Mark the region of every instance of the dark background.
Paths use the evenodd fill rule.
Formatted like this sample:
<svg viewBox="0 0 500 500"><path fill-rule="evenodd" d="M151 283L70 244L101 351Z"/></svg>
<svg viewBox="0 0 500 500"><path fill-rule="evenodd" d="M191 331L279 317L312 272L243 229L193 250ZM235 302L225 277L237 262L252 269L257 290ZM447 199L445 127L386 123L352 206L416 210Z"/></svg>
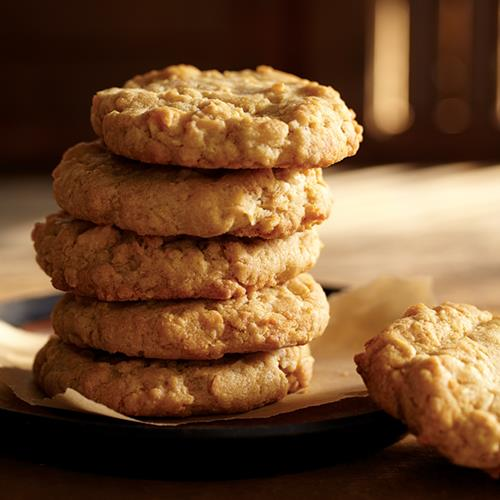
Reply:
<svg viewBox="0 0 500 500"><path fill-rule="evenodd" d="M498 0L278 0L232 1L228 0L186 1L135 0L109 1L89 0L85 2L59 1L37 2L17 1L2 4L0 49L2 58L1 99L0 171L51 170L65 149L78 141L94 138L89 122L89 108L92 96L97 90L120 84L133 75L175 63L191 63L203 69L239 69L267 64L337 88L365 126L365 140L358 155L347 164L365 164L398 161L452 161L469 159L500 160L497 50ZM409 119L395 131L380 130L384 115L393 113L391 81L399 76L407 77ZM403 49L408 69L394 56L401 47L399 41L377 45L377 34L392 33L409 39L408 50ZM379 105L379 124L371 114L376 69L383 98ZM409 28L405 28L405 17L386 13L408 12ZM378 59L388 56L381 74Z"/></svg>

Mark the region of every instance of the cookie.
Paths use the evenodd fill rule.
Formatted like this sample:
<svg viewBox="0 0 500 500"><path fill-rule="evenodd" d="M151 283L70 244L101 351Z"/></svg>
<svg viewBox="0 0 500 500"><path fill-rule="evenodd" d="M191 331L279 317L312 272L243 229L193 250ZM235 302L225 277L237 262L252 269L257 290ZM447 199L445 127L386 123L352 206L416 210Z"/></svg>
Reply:
<svg viewBox="0 0 500 500"><path fill-rule="evenodd" d="M409 308L404 316L366 344L365 352L355 357L359 372L363 378L373 399L388 413L405 421L422 443L434 446L456 464L484 469L493 474L500 470L500 318L470 305L446 303L432 309L422 304Z"/></svg>
<svg viewBox="0 0 500 500"><path fill-rule="evenodd" d="M69 149L54 172L54 195L59 205L74 217L100 224L113 224L122 229L133 231L141 235L173 236L184 235L208 238L226 234L244 237L281 238L314 226L327 218L331 207L331 196L322 176L322 169L271 169L226 171L207 171L179 167L141 166L136 162L118 157L110 153L98 142L79 144Z"/></svg>
<svg viewBox="0 0 500 500"><path fill-rule="evenodd" d="M91 400L101 403L118 412L131 416L142 416L175 417L204 414L244 412L276 401L308 385L312 375L313 359L308 346L286 348L270 352L231 356L215 361L166 361L138 358L128 358L89 349L81 349L62 342L56 337L52 337L36 356L33 369L36 382L50 396L62 393L68 388L72 388Z"/></svg>
<svg viewBox="0 0 500 500"><path fill-rule="evenodd" d="M201 71L192 66L178 65L140 75L126 82L123 88L111 88L97 93L92 102L91 120L94 130L104 141L107 147L116 154L149 163L170 164L203 168L229 168L324 167L355 154L362 139L362 127L356 122L354 112L348 108L334 89L261 65L255 70L233 71Z"/></svg>
<svg viewBox="0 0 500 500"><path fill-rule="evenodd" d="M274 350L283 347L305 344L323 333L328 323L329 309L325 293L309 274L303 274L283 285L254 291L241 297L224 301L197 299L177 301L121 302L104 302L68 294L55 306L52 316L53 327L56 334L65 341L81 347L91 347L113 353L117 352L130 356L167 359L217 359L228 353L241 353Z"/></svg>
<svg viewBox="0 0 500 500"><path fill-rule="evenodd" d="M143 236L108 225L98 226L90 222L75 219L64 213L49 215L44 223L36 224L32 233L39 265L52 279L53 285L58 289L110 301L187 298L206 298L223 300L241 296L252 290L278 285L311 268L319 257L321 243L314 229L292 235L283 239L264 240L257 238L250 239L225 236L209 239L182 237L172 239L152 236Z"/></svg>

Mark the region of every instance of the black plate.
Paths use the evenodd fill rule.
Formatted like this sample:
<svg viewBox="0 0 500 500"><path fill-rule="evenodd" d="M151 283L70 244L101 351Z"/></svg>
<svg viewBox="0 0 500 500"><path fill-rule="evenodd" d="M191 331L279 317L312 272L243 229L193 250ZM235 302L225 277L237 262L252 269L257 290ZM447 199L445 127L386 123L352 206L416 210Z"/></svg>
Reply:
<svg viewBox="0 0 500 500"><path fill-rule="evenodd" d="M44 462L54 462L61 465L130 475L172 477L230 477L272 473L309 468L341 461L385 447L400 439L407 430L402 424L377 408L368 397L357 397L264 419L246 419L182 425L174 427L156 427L111 419L95 415L30 406L17 399L7 391L0 394L0 436L2 448L21 456ZM49 296L0 304L0 318L18 326L46 319L59 296Z"/></svg>

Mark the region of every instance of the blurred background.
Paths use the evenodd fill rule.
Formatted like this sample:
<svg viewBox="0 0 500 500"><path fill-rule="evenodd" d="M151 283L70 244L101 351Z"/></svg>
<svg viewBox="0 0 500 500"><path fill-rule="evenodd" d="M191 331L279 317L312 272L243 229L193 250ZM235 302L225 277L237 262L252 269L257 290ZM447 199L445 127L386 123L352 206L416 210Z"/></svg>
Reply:
<svg viewBox="0 0 500 500"><path fill-rule="evenodd" d="M493 306L500 311L498 291L500 280L500 101L499 0L201 0L179 1L155 0L104 0L31 2L20 0L2 3L0 20L2 53L0 163L0 298L53 293L48 279L36 265L30 237L33 222L58 209L52 197L50 173L66 148L82 140L95 138L88 121L92 94L101 89L121 84L135 74L177 63L191 63L203 69L239 69L267 64L337 88L366 129L359 154L324 172L335 199L332 217L319 228L325 247L313 274L323 283L336 286L360 285L382 274L433 276L441 298Z"/></svg>
<svg viewBox="0 0 500 500"><path fill-rule="evenodd" d="M495 160L500 158L500 79L498 19L498 0L255 0L248 2L227 0L193 1L137 0L71 2L54 0L50 2L5 2L2 6L1 24L3 77L0 81L2 100L0 147L0 168L5 172L22 170L49 171L54 167L63 151L76 142L93 138L88 118L91 96L100 89L120 84L133 75L171 64L190 63L205 69L238 69L266 64L337 88L365 126L365 139L359 154L347 164L363 164L409 161Z"/></svg>

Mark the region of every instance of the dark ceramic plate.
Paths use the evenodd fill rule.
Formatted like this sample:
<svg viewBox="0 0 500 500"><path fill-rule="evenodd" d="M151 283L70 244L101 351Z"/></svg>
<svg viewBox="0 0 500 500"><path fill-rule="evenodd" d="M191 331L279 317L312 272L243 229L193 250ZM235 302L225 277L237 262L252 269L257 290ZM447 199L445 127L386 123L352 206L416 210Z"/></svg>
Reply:
<svg viewBox="0 0 500 500"><path fill-rule="evenodd" d="M3 449L22 457L72 467L139 476L202 478L200 477L238 477L259 474L274 474L280 472L310 468L347 460L385 447L400 439L407 432L403 425L376 407L368 397L357 397L264 419L247 419L191 424L172 427L160 427L118 421L94 415L30 406L17 399L6 390L0 393L0 437ZM46 320L58 296L48 296L39 298L0 303L0 318L17 326Z"/></svg>

